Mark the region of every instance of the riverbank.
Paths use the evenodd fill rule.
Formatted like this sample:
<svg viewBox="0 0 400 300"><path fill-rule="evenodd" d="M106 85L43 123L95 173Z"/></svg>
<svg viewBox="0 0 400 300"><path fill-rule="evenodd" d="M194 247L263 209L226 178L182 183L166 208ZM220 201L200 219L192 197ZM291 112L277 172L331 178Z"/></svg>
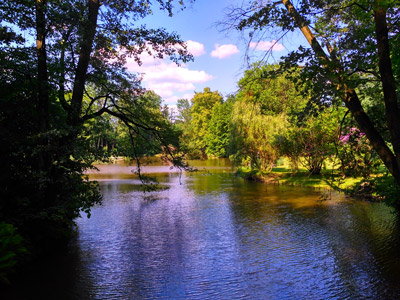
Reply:
<svg viewBox="0 0 400 300"><path fill-rule="evenodd" d="M264 172L257 170L253 170L241 168L237 169L236 175L244 178L248 180L258 181L273 184L277 184L298 186L325 189L334 189L340 191L347 191L362 181L363 178L359 177L356 178L350 177L343 178L336 173L332 173L332 170L323 170L320 175L311 175L305 170L300 170L296 172L292 172L290 169L283 167L276 167L270 172Z"/></svg>
<svg viewBox="0 0 400 300"><path fill-rule="evenodd" d="M329 191L334 190L359 199L375 202L382 202L400 211L400 207L398 203L400 196L400 190L393 177L383 170L379 173L371 174L369 178L357 177L342 177L338 170L327 168L321 170L321 175L311 175L304 169L300 168L297 172L293 172L285 163L272 169L271 172L263 172L255 170L240 168L236 171L236 175L249 180L258 181L272 184L298 186L324 190Z"/></svg>
<svg viewBox="0 0 400 300"><path fill-rule="evenodd" d="M272 168L271 172L264 172L257 170L253 170L240 168L236 171L236 175L248 180L280 185L298 186L329 191L333 190L344 193L350 196L369 201L378 202L384 202L393 207L393 200L399 195L396 191L395 187L392 183L392 178L381 174L373 174L369 180L361 177L342 177L336 170L328 169L322 170L321 175L310 175L304 168L294 172L290 169L284 166Z"/></svg>

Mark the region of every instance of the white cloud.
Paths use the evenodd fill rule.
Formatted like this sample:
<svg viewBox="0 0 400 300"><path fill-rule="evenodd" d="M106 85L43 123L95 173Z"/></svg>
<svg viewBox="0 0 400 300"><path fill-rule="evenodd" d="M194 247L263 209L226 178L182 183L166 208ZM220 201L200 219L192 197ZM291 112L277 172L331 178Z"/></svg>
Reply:
<svg viewBox="0 0 400 300"><path fill-rule="evenodd" d="M188 40L187 42L186 40L187 49L193 56L197 57L202 55L206 53L204 49L204 45L198 42L190 40Z"/></svg>
<svg viewBox="0 0 400 300"><path fill-rule="evenodd" d="M146 87L149 89L153 90L159 95L164 98L169 98L175 95L175 93L182 93L190 90L194 90L195 88L194 84L192 83L175 83L167 82L157 83L149 81L146 82Z"/></svg>
<svg viewBox="0 0 400 300"><path fill-rule="evenodd" d="M202 55L206 53L203 44L195 41L189 40L185 42L187 51L195 57L201 56ZM179 44L177 44L173 47L177 50L181 50L184 48Z"/></svg>
<svg viewBox="0 0 400 300"><path fill-rule="evenodd" d="M272 49L274 51L280 51L284 50L284 49L283 45L278 42L274 40L270 41L267 41L251 42L249 46L255 50L258 51L267 51Z"/></svg>
<svg viewBox="0 0 400 300"><path fill-rule="evenodd" d="M146 88L154 91L163 98L167 103L171 103L180 98L175 94L179 93L183 93L195 90L195 83L202 83L212 79L214 77L202 70L192 70L186 65L177 66L175 63L153 57L147 53L142 53L140 57L142 64L140 67L133 58L127 58L127 62L126 66L129 71L143 74L143 83ZM188 47L189 51L193 51L192 55L201 55L202 51L204 51L204 46L198 42L188 41Z"/></svg>
<svg viewBox="0 0 400 300"><path fill-rule="evenodd" d="M175 82L186 83L190 82L194 83L199 82L205 82L213 78L204 71L192 70L188 69L185 65L179 67L174 63L166 63L164 62L160 64L155 66L147 66L145 71L146 75L146 80L156 82Z"/></svg>
<svg viewBox="0 0 400 300"><path fill-rule="evenodd" d="M211 56L214 57L216 57L220 59L226 58L238 53L239 53L239 50L236 45L231 44L227 44L223 45L216 44L215 47L215 49L211 52Z"/></svg>

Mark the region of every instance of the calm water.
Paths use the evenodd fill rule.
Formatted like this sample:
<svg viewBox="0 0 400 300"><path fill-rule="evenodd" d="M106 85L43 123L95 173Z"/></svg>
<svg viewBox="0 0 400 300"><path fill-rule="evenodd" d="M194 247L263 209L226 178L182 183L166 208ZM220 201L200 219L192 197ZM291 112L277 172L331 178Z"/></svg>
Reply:
<svg viewBox="0 0 400 300"><path fill-rule="evenodd" d="M384 205L351 200L335 194L331 200L320 201L321 192L293 187L276 186L247 182L233 176L228 165L222 161L207 162L207 170L200 167L200 172L180 176L170 172L168 167L148 167L147 171L154 173L167 190L145 193L141 192L131 172L132 167L116 166L101 166L101 174L90 175L100 181L105 203L94 208L90 219L83 217L78 220L78 236L69 254L46 267L46 276L39 281L47 285L32 292L49 299L313 299L400 299L400 250L398 217Z"/></svg>

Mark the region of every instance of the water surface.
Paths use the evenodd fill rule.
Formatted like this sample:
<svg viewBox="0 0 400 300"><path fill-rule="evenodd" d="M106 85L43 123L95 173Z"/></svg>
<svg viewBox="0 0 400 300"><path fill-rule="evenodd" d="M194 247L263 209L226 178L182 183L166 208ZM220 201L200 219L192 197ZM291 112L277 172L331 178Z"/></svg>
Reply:
<svg viewBox="0 0 400 300"><path fill-rule="evenodd" d="M101 173L90 176L99 180L104 199L103 204L93 208L91 218L82 217L78 221L78 235L69 254L57 262L58 266L47 273L52 288L42 290L42 295L57 299L400 299L400 252L398 217L392 210L381 204L356 201L334 194L331 199L321 201L322 191L249 182L233 177L228 162L212 161L199 166L200 172L181 175L170 171L168 166L148 167L164 186L169 186L167 190L144 193L138 188L139 183L129 167L120 165L100 166Z"/></svg>

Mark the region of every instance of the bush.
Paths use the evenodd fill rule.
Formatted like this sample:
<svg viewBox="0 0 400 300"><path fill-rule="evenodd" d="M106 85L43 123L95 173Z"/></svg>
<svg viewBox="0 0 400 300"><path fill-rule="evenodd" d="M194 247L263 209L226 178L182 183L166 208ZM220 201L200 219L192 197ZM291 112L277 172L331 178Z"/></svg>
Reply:
<svg viewBox="0 0 400 300"><path fill-rule="evenodd" d="M400 187L396 183L394 179L391 175L385 175L368 180L364 180L357 184L350 193L353 197L354 196L362 197L368 200L374 200L381 201L388 205L397 209L400 209L399 203L400 197Z"/></svg>
<svg viewBox="0 0 400 300"><path fill-rule="evenodd" d="M299 127L293 124L286 133L286 134L280 137L278 145L281 153L289 158L293 169L297 169L298 164L300 164L308 170L310 174L320 174L325 159L332 155L334 152L334 142L337 129L337 122L328 111L324 112L321 112L317 117L311 116Z"/></svg>
<svg viewBox="0 0 400 300"><path fill-rule="evenodd" d="M2 222L0 225L0 281L4 283L9 283L7 276L9 274L13 271L18 261L18 256L22 254L27 252L26 248L23 245L23 239L20 235L16 233L16 229L13 225Z"/></svg>
<svg viewBox="0 0 400 300"><path fill-rule="evenodd" d="M370 143L366 137L365 134L356 128L353 127L345 130L341 135L338 144L338 157L341 163L341 170L343 175L356 177L360 176L367 178L380 166L380 162L378 156Z"/></svg>

